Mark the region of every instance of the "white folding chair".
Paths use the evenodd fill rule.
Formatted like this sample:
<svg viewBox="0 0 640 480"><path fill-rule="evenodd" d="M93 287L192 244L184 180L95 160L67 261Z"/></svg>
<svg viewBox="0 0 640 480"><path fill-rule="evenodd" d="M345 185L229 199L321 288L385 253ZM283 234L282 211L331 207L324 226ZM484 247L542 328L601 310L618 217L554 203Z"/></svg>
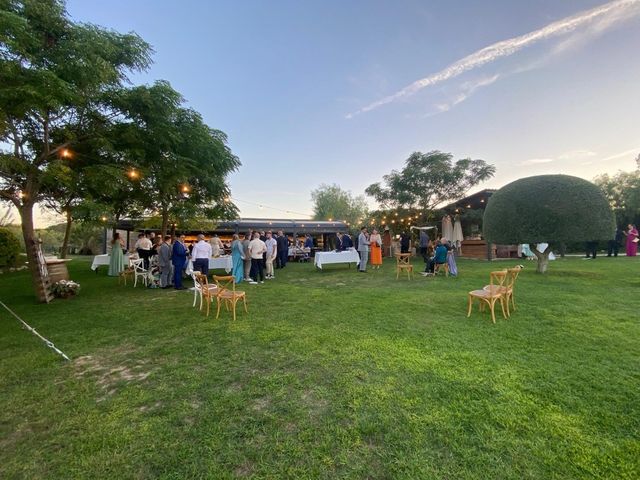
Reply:
<svg viewBox="0 0 640 480"><path fill-rule="evenodd" d="M144 267L144 259L141 258L136 260L132 260L130 263L133 268L134 272L134 289L137 285L137 281L139 277L143 277L142 278L143 283L146 287L148 283L148 271Z"/></svg>

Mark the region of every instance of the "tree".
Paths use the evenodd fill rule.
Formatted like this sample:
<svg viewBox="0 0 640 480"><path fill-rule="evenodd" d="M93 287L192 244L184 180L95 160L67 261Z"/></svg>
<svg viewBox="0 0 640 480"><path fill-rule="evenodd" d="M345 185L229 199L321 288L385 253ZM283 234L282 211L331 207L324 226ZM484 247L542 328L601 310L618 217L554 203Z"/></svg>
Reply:
<svg viewBox="0 0 640 480"><path fill-rule="evenodd" d="M166 233L169 223L181 222L183 218L202 216L211 219L223 219L237 216L236 206L229 200L230 190L226 182L227 175L239 168L240 162L227 145L227 138L225 134L206 125L198 112L182 106L184 99L165 81L159 81L151 86L141 86L119 92L115 103L128 119L115 127L112 137L116 150L124 154L116 161L134 173L142 191L142 205L148 212L160 214L162 221L162 236Z"/></svg>
<svg viewBox="0 0 640 480"><path fill-rule="evenodd" d="M630 172L623 172L621 171L614 175L603 174L594 179L594 183L602 189L610 204L616 216L616 221L618 225L626 225L630 223L637 224L640 220L640 169Z"/></svg>
<svg viewBox="0 0 640 480"><path fill-rule="evenodd" d="M565 175L543 175L520 179L503 187L491 196L486 207L483 222L484 235L489 242L500 244L530 244L538 260L538 273L545 273L548 267L549 254L553 246L571 242L608 240L612 236L615 226L614 217L608 202L601 190L595 185L583 179ZM543 252L538 251L535 244L544 242L549 243L549 247Z"/></svg>
<svg viewBox="0 0 640 480"><path fill-rule="evenodd" d="M311 192L311 198L314 204L313 210L315 220L343 220L349 225L357 226L364 221L368 214L368 210L366 200L364 196L354 196L350 191L344 190L336 184L328 185L322 184Z"/></svg>
<svg viewBox="0 0 640 480"><path fill-rule="evenodd" d="M369 186L364 192L368 195L374 197L383 210L395 209L431 211L442 203L459 199L471 188L492 177L495 172L495 167L482 160L463 159L454 162L452 154L438 151L432 151L427 153L415 152L406 160L404 168L400 171L393 170L390 174L383 176L383 184L375 183Z"/></svg>
<svg viewBox="0 0 640 480"><path fill-rule="evenodd" d="M149 64L150 46L135 34L122 34L91 25L75 23L69 19L60 0L16 0L2 2L0 12L0 127L0 197L16 206L20 215L23 235L34 286L37 293L41 279L34 244L33 206L43 200L46 192L46 179L50 177L52 167L63 160L71 149L100 131L113 117L108 101L108 92L122 84L128 71L145 69Z"/></svg>

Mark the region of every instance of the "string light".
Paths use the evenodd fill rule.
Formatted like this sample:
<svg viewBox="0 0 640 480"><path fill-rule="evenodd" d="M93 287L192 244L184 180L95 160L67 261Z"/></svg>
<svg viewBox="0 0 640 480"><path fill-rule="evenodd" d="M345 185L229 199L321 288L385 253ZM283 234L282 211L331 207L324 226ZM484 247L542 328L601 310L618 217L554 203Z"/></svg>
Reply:
<svg viewBox="0 0 640 480"><path fill-rule="evenodd" d="M190 188L189 185L185 184L183 184L180 189L181 189L181 192L186 194L190 192Z"/></svg>
<svg viewBox="0 0 640 480"><path fill-rule="evenodd" d="M107 217L106 216L102 216L101 219L104 223L105 222L107 221Z"/></svg>
<svg viewBox="0 0 640 480"><path fill-rule="evenodd" d="M61 157L67 159L72 158L72 153L69 149L65 148L63 148L60 153Z"/></svg>
<svg viewBox="0 0 640 480"><path fill-rule="evenodd" d="M131 180L135 180L139 178L139 172L133 168L129 170L127 174L128 176Z"/></svg>

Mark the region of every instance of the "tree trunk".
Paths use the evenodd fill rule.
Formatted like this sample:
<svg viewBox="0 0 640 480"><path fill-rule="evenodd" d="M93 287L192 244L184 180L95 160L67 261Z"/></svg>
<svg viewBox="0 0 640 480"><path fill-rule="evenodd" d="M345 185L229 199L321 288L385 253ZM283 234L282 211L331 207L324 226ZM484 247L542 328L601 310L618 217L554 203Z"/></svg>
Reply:
<svg viewBox="0 0 640 480"><path fill-rule="evenodd" d="M22 203L18 209L21 217L21 226L26 252L29 268L31 274L33 289L38 301L43 302L47 301L46 295L42 296L42 281L36 250L33 246L36 241L33 219L33 203L27 201Z"/></svg>
<svg viewBox="0 0 640 480"><path fill-rule="evenodd" d="M550 244L544 252L539 252L536 247L532 248L532 252L536 255L537 259L537 267L536 272L542 274L546 273L549 263L549 255L551 251Z"/></svg>
<svg viewBox="0 0 640 480"><path fill-rule="evenodd" d="M59 258L64 259L66 258L67 254L68 247L71 229L72 223L72 217L71 210L67 208L66 215L66 224L64 237Z"/></svg>

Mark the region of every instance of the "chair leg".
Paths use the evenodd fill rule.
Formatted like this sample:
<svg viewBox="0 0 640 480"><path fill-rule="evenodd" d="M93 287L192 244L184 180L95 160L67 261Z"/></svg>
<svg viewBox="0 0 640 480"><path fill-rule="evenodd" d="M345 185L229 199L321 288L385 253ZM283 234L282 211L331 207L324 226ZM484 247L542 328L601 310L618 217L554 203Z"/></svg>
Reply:
<svg viewBox="0 0 640 480"><path fill-rule="evenodd" d="M248 313L247 305L246 301L246 297L243 297L243 301L245 312L246 313Z"/></svg>
<svg viewBox="0 0 640 480"><path fill-rule="evenodd" d="M198 291L196 287L196 290L194 290L194 299L192 307L195 307L196 306L197 298Z"/></svg>
<svg viewBox="0 0 640 480"><path fill-rule="evenodd" d="M232 302L233 319L234 323L236 319L236 309L237 299L234 299Z"/></svg>
<svg viewBox="0 0 640 480"><path fill-rule="evenodd" d="M206 314L207 318L209 316L210 308L211 298L207 296L206 300L207 306ZM202 302L202 297L201 300Z"/></svg>
<svg viewBox="0 0 640 480"><path fill-rule="evenodd" d="M495 315L495 305L496 299L493 299L490 303L489 305L491 313L492 321L495 325L496 322Z"/></svg>
<svg viewBox="0 0 640 480"><path fill-rule="evenodd" d="M217 308L216 319L218 319L219 318L220 308L221 301L220 298L217 298Z"/></svg>
<svg viewBox="0 0 640 480"><path fill-rule="evenodd" d="M400 279L399 278L400 269L397 268L396 273L396 280Z"/></svg>
<svg viewBox="0 0 640 480"><path fill-rule="evenodd" d="M471 314L473 297L470 295L468 295L468 307L467 318L469 318Z"/></svg>
<svg viewBox="0 0 640 480"><path fill-rule="evenodd" d="M508 317L508 306L507 304L506 311L505 313L505 297L500 297L500 302L503 315L503 316L506 320Z"/></svg>

